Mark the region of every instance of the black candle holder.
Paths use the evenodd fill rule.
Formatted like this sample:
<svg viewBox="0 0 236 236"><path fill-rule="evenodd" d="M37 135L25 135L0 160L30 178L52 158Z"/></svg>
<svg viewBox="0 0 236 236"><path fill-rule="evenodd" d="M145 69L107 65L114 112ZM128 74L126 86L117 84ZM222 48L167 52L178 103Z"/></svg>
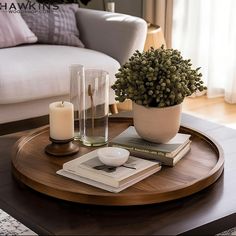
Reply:
<svg viewBox="0 0 236 236"><path fill-rule="evenodd" d="M79 150L79 146L78 144L73 142L74 139L62 140L57 140L53 139L50 137L49 139L52 143L46 146L45 148L45 152L50 155L61 157L76 154Z"/></svg>

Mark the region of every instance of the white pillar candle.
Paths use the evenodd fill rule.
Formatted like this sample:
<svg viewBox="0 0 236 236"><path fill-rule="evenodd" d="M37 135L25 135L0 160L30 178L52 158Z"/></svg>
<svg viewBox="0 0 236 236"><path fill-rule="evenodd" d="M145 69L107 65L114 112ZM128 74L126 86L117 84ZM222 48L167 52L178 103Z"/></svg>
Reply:
<svg viewBox="0 0 236 236"><path fill-rule="evenodd" d="M115 12L115 2L107 2L107 11L110 12Z"/></svg>
<svg viewBox="0 0 236 236"><path fill-rule="evenodd" d="M73 104L69 102L54 102L49 105L49 112L50 132L50 136L52 139L59 140L66 140L74 138L74 123Z"/></svg>

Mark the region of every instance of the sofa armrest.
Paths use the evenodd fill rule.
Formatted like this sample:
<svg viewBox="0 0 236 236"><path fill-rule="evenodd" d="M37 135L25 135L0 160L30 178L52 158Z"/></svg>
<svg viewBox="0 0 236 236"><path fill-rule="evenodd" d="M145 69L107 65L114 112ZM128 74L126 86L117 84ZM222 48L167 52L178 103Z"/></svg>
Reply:
<svg viewBox="0 0 236 236"><path fill-rule="evenodd" d="M80 33L80 37L86 48L87 48L102 52L112 57L118 61L121 65L125 63L135 50L143 50L146 38L147 29L147 25L145 21L140 18L122 14L80 8L76 14L77 23Z"/></svg>

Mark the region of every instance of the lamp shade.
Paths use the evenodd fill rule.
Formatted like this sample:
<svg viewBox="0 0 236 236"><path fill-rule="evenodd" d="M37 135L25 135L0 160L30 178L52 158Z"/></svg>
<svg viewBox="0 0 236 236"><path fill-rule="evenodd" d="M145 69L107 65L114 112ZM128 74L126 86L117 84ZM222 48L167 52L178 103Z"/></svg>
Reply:
<svg viewBox="0 0 236 236"><path fill-rule="evenodd" d="M151 47L153 47L155 49L159 48L164 44L165 49L166 48L166 44L163 32L160 26L156 25L155 25L148 23L148 30L145 44L144 51L146 51Z"/></svg>

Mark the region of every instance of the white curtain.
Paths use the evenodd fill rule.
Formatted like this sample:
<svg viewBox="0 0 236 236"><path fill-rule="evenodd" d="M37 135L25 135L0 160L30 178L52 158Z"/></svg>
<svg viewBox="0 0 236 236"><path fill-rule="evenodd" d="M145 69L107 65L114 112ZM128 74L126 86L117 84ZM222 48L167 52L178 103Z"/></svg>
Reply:
<svg viewBox="0 0 236 236"><path fill-rule="evenodd" d="M184 57L191 59L195 67L201 67L203 78L208 88L207 93L208 97L213 97L224 96L226 101L230 103L236 103L236 12L236 0L174 0L173 11L172 40L172 47L180 50Z"/></svg>

